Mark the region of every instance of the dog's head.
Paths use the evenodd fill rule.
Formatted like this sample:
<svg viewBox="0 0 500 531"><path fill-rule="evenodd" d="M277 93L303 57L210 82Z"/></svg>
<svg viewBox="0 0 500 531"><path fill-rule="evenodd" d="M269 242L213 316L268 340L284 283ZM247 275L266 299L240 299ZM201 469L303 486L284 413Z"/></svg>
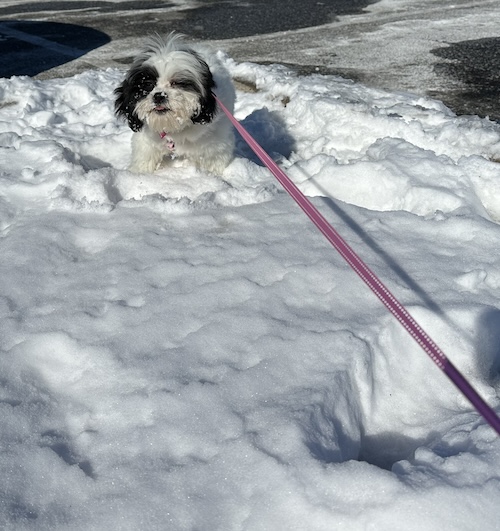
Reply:
<svg viewBox="0 0 500 531"><path fill-rule="evenodd" d="M207 64L198 53L184 44L179 35L171 34L166 40L156 37L149 39L144 51L137 57L122 83L115 91L116 98L115 105L116 113L126 118L132 131L140 131L145 124L154 131L173 133L181 131L194 124L202 124L211 122L216 112L216 102L211 90L216 86L211 72Z"/></svg>

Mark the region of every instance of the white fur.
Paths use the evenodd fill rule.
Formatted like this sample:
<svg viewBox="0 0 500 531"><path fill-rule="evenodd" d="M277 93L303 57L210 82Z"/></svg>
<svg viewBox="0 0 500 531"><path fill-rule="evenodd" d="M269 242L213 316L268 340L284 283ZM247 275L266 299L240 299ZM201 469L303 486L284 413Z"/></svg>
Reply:
<svg viewBox="0 0 500 531"><path fill-rule="evenodd" d="M166 155L187 158L197 167L220 175L232 159L234 150L234 133L231 123L218 107L212 121L204 123L193 123L191 117L200 110L200 99L197 91L203 93L203 71L204 67L196 56L187 50L193 50L207 63L216 86L212 90L230 111L234 109L235 91L229 74L214 52L203 46L193 46L187 47L177 35L171 36L167 39L155 38L148 40L149 48L135 60L133 67L153 66L159 74L155 87L135 105L135 113L145 125L132 136L132 157L129 169L134 172L153 173L164 161ZM168 104L168 111L161 114L154 110L158 107L152 97L157 93L165 94ZM187 75L198 91L188 90L175 84L176 77ZM163 139L161 133L166 135Z"/></svg>

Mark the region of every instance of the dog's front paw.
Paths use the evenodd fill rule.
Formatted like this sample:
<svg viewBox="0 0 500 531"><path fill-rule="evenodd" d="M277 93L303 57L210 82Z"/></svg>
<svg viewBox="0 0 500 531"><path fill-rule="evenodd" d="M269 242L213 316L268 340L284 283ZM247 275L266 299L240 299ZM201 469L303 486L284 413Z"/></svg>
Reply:
<svg viewBox="0 0 500 531"><path fill-rule="evenodd" d="M234 157L234 145L232 141L224 142L222 141L215 145L210 145L199 153L191 153L190 156L191 160L197 168L207 171L216 175L222 175L227 166L230 164Z"/></svg>
<svg viewBox="0 0 500 531"><path fill-rule="evenodd" d="M157 162L152 160L146 161L134 161L129 165L128 170L134 173L153 173L160 167L161 161Z"/></svg>
<svg viewBox="0 0 500 531"><path fill-rule="evenodd" d="M199 160L196 165L199 169L204 170L218 176L222 175L224 171L231 161L231 157L224 158L212 159L208 159Z"/></svg>

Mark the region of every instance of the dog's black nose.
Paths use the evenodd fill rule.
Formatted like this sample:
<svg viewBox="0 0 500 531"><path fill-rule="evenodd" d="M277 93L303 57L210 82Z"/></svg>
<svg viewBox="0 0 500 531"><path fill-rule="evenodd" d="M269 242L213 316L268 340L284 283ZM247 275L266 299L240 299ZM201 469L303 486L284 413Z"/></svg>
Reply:
<svg viewBox="0 0 500 531"><path fill-rule="evenodd" d="M167 100L167 95L163 92L156 92L153 96L153 102L158 105L161 104L165 103Z"/></svg>

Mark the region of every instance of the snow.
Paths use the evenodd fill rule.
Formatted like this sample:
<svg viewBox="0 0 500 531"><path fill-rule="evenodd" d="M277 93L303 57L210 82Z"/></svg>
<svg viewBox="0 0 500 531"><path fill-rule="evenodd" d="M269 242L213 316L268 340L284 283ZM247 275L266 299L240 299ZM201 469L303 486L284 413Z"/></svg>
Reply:
<svg viewBox="0 0 500 531"><path fill-rule="evenodd" d="M237 157L220 178L197 170L179 161L151 176L127 172L131 131L113 116L113 91L125 72L111 68L45 81L24 78L1 79L0 273L0 526L12 530L367 530L498 530L500 439L335 252L239 140ZM500 125L474 116L457 117L440 102L412 94L381 91L332 76L297 76L283 67L238 63L221 55L239 85L236 114L343 236L398 297L491 406L499 412L500 326L500 227Z"/></svg>

